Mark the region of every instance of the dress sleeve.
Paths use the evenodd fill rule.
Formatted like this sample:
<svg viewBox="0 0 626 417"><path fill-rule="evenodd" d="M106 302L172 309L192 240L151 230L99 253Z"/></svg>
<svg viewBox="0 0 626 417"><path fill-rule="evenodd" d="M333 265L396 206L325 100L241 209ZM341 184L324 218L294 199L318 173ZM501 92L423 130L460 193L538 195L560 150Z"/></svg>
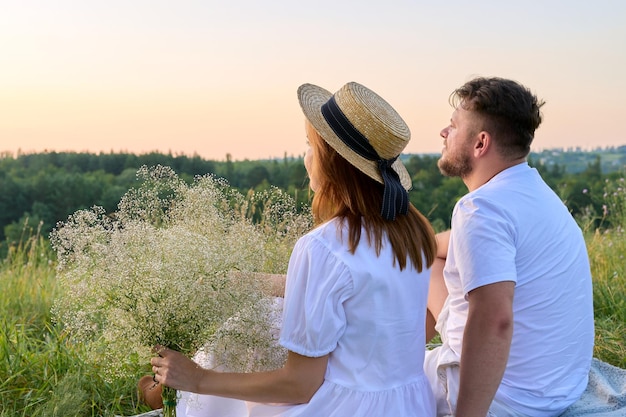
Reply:
<svg viewBox="0 0 626 417"><path fill-rule="evenodd" d="M304 356L315 357L326 355L334 350L346 327L346 316L344 310L344 301L350 296L353 287L350 272L343 262L339 260L319 238L306 235L297 242L290 260L287 275L283 316L283 326L281 330L280 344L289 350Z"/></svg>

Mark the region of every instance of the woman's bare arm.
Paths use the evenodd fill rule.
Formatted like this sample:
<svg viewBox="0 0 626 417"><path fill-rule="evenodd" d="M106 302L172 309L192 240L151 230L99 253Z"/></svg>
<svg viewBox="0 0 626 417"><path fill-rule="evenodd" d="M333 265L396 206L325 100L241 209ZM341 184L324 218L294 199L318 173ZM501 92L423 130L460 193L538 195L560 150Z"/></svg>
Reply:
<svg viewBox="0 0 626 417"><path fill-rule="evenodd" d="M286 362L283 368L265 372L243 373L223 373L202 368L190 359L180 353L173 350L160 348L158 357L152 358L151 362L156 381L174 389L257 402L284 403L307 403L323 383L328 361L328 355L316 358L303 356L290 351Z"/></svg>

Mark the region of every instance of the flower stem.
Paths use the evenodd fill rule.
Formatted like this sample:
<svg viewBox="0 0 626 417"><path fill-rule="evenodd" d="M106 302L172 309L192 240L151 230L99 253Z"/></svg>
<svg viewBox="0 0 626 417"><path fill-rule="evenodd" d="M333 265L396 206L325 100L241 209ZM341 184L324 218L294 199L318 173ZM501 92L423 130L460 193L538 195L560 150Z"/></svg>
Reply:
<svg viewBox="0 0 626 417"><path fill-rule="evenodd" d="M163 386L162 394L163 406L163 417L176 417L177 393L175 389L169 387Z"/></svg>

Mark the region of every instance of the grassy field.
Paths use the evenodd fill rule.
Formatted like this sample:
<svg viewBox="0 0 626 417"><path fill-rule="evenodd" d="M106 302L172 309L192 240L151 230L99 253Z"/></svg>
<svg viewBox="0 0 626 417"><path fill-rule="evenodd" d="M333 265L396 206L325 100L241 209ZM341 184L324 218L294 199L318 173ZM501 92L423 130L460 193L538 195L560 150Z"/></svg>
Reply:
<svg viewBox="0 0 626 417"><path fill-rule="evenodd" d="M87 367L81 362L80 347L68 341L63 332L52 324L50 311L54 298L59 296L56 286L54 255L42 237L32 238L12 251L0 267L0 368L0 417L25 416L96 416L131 415L148 409L139 405L135 391L136 379L121 380L109 384L103 380L98 369Z"/></svg>
<svg viewBox="0 0 626 417"><path fill-rule="evenodd" d="M54 256L44 238L32 237L11 251L6 259L0 265L0 373L0 416L98 416L131 415L149 410L138 402L135 386L138 378L148 370L139 370L137 375L111 383L104 380L99 369L84 364L81 360L81 346L70 343L62 331L51 323L50 309L55 297L60 296L56 285ZM626 369L626 272L625 268L626 240L623 224L614 221L610 230L586 232L594 280L594 293L596 332L595 357Z"/></svg>
<svg viewBox="0 0 626 417"><path fill-rule="evenodd" d="M594 355L600 359L619 367L626 368L626 258L626 234L622 226L603 232L596 232L588 236L587 240L594 282L595 342Z"/></svg>

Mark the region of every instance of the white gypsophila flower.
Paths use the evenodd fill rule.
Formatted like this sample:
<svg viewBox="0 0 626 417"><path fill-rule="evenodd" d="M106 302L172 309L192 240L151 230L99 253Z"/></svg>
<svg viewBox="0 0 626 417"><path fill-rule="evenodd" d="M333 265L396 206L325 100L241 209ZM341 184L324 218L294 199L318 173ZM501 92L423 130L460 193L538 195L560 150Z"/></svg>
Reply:
<svg viewBox="0 0 626 417"><path fill-rule="evenodd" d="M292 247L299 236L311 227L310 213L298 213L291 198L278 190L243 196L223 181L210 176L197 177L192 185L185 184L170 168L158 166L151 168L142 167L137 173L142 185L125 193L118 206L118 211L109 216L99 207L76 212L52 232L51 241L59 259L58 276L63 295L56 300L52 311L55 321L66 329L72 338L85 344L90 361L109 364L105 367L110 377L131 373L147 363L154 344L162 344L190 355L208 343L216 349L228 347L229 353L219 357L229 368L247 370L277 368L284 362L284 350L276 345L275 310L264 291L267 284L257 273L285 273Z"/></svg>
<svg viewBox="0 0 626 417"><path fill-rule="evenodd" d="M255 370L267 370L274 369L276 364L285 362L287 351L278 345L282 310L282 298L277 297L272 299L264 299L255 306L248 305L244 306L225 322L221 327L217 329L210 341L204 348L205 352L211 353L201 366L236 372L249 372Z"/></svg>

